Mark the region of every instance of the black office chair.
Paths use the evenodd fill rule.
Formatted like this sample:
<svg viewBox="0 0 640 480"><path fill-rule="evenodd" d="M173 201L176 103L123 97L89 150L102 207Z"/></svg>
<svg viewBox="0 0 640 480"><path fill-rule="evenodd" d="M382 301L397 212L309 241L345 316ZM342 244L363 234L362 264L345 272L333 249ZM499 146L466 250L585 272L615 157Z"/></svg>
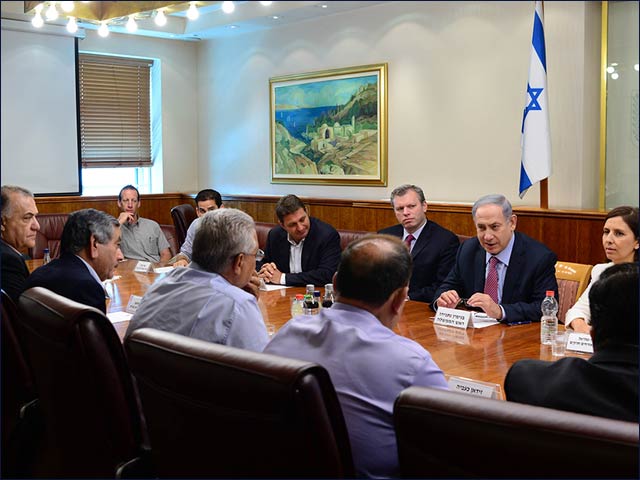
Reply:
<svg viewBox="0 0 640 480"><path fill-rule="evenodd" d="M119 338L109 319L99 310L70 300L41 287L35 287L24 292L18 302L27 357L32 369L45 424L45 436L42 455L34 475L44 477L100 477L111 478L138 474L151 475L151 469L144 463L146 450L143 444L143 427L133 383Z"/></svg>
<svg viewBox="0 0 640 480"><path fill-rule="evenodd" d="M188 229L191 224L197 217L195 209L191 204L182 204L176 206L171 209L171 216L176 230L176 234L178 242L178 247L181 247L185 240Z"/></svg>
<svg viewBox="0 0 640 480"><path fill-rule="evenodd" d="M639 424L504 401L482 398L444 390L416 387L402 391L395 404L394 417L402 477L414 478L638 478Z"/></svg>
<svg viewBox="0 0 640 480"><path fill-rule="evenodd" d="M2 315L0 319L1 325L2 348L1 359L2 445L1 472L3 478L25 477L29 476L37 455L38 446L43 434L43 426L32 374L26 359L23 346L19 338L18 326L20 321L17 308L6 292L1 290L1 303Z"/></svg>
<svg viewBox="0 0 640 480"><path fill-rule="evenodd" d="M316 364L215 344L172 333L147 328L135 330L125 341L125 349L138 386L151 442L156 473L161 477L174 478L214 477L233 478L335 478L354 476L350 445L340 405L327 371Z"/></svg>

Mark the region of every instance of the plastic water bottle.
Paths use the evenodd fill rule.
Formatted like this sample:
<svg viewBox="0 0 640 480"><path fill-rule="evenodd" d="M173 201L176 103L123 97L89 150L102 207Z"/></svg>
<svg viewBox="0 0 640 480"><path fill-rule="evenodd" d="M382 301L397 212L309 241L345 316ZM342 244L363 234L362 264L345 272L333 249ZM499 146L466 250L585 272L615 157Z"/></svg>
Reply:
<svg viewBox="0 0 640 480"><path fill-rule="evenodd" d="M541 303L542 318L541 316L541 343L545 345L553 345L558 328L558 320L557 316L558 308L558 303L554 296L554 290L547 290L545 299Z"/></svg>
<svg viewBox="0 0 640 480"><path fill-rule="evenodd" d="M50 262L51 261L50 252L48 248L45 248L43 251L43 264L46 264Z"/></svg>
<svg viewBox="0 0 640 480"><path fill-rule="evenodd" d="M293 317L304 314L304 295L302 294L296 294L295 298L292 303L291 310L291 316Z"/></svg>
<svg viewBox="0 0 640 480"><path fill-rule="evenodd" d="M330 308L333 304L335 300L334 295L333 286L334 285L330 283L325 285L325 291L324 296L322 302L322 307L325 308Z"/></svg>

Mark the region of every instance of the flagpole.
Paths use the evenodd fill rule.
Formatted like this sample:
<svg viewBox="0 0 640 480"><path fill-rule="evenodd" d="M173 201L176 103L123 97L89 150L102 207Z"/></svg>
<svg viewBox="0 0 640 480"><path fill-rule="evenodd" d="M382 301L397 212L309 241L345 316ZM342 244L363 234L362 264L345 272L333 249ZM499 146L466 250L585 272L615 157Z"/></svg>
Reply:
<svg viewBox="0 0 640 480"><path fill-rule="evenodd" d="M540 208L544 209L548 209L549 208L548 197L548 179L546 178L544 179L543 179L539 182L540 186Z"/></svg>
<svg viewBox="0 0 640 480"><path fill-rule="evenodd" d="M540 209L549 209L548 196L548 178L545 178L540 181ZM541 4L543 15L544 13L544 0L542 0Z"/></svg>

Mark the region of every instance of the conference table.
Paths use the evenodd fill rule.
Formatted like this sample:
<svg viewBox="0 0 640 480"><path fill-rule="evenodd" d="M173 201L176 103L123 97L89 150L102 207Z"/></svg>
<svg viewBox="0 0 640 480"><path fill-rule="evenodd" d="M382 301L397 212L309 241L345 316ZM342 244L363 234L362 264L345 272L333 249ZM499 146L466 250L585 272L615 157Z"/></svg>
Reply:
<svg viewBox="0 0 640 480"><path fill-rule="evenodd" d="M481 329L448 327L434 324L434 314L425 302L407 301L401 318L395 328L395 332L419 343L428 351L445 374L503 386L505 376L510 366L517 360L526 358L554 360L550 346L540 344L540 324L536 323L508 326L500 324ZM132 295L142 296L151 285L167 273L142 273L134 271L137 261L126 260L119 263L113 279L104 283L107 296L107 313L125 311ZM272 326L276 332L290 319L291 302L297 293L304 293L304 288L295 287L260 292L259 304L265 323ZM123 338L128 326L128 321L113 323L119 337ZM32 271L42 264L42 260L30 260L26 263ZM572 356L581 356L577 353L566 352Z"/></svg>

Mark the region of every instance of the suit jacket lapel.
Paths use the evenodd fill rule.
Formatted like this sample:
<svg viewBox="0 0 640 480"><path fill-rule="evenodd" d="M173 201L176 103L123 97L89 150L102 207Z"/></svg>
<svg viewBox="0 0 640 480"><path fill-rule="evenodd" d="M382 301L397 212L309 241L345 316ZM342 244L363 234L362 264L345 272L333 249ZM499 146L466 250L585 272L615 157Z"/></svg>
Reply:
<svg viewBox="0 0 640 480"><path fill-rule="evenodd" d="M431 223L427 222L420 235L415 243L411 252L412 258L415 258L421 251L421 250L425 248L429 242L431 238L432 234ZM404 232L402 230L401 237Z"/></svg>
<svg viewBox="0 0 640 480"><path fill-rule="evenodd" d="M525 249L521 237L516 233L514 233L515 237L514 244L511 256L509 260L509 265L507 269L503 286L502 299L502 303L511 303L517 282L523 269Z"/></svg>
<svg viewBox="0 0 640 480"><path fill-rule="evenodd" d="M308 271L309 269L308 263L313 250L314 242L314 236L316 233L317 227L313 218L310 218L310 223L311 223L308 235L305 239L302 250L301 266L303 272Z"/></svg>
<svg viewBox="0 0 640 480"><path fill-rule="evenodd" d="M486 252L482 246L478 242L478 247L475 255L474 262L474 283L473 287L472 292L483 292L484 290L486 267Z"/></svg>

